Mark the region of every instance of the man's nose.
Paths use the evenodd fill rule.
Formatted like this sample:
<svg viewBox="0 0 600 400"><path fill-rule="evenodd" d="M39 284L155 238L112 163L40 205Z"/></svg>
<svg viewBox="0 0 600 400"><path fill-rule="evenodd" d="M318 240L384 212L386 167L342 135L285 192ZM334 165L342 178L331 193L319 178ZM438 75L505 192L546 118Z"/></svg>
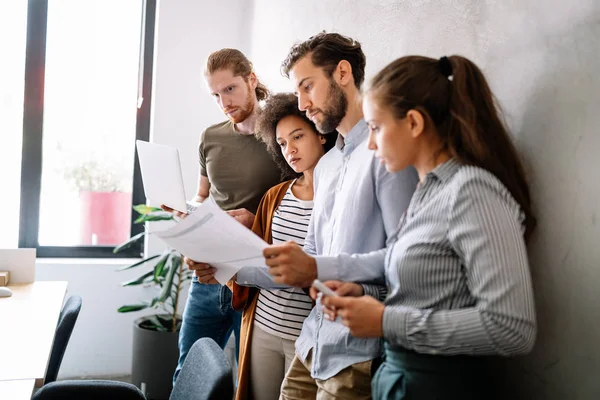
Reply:
<svg viewBox="0 0 600 400"><path fill-rule="evenodd" d="M305 94L299 93L298 96L298 107L300 111L305 111L310 108L311 105L309 96Z"/></svg>

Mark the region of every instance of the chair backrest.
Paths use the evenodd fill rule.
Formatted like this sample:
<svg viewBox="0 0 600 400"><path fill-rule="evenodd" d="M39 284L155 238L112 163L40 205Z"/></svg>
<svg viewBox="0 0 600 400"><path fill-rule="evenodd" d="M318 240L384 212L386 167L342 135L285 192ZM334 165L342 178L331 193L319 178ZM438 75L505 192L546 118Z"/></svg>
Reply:
<svg viewBox="0 0 600 400"><path fill-rule="evenodd" d="M66 380L53 382L45 385L33 396L32 400L109 400L147 400L142 392L135 386L131 384L117 381L95 380Z"/></svg>
<svg viewBox="0 0 600 400"><path fill-rule="evenodd" d="M169 400L192 400L215 399L231 399L234 391L232 373L232 369L222 349L211 338L201 338L192 346L187 356L177 379Z"/></svg>
<svg viewBox="0 0 600 400"><path fill-rule="evenodd" d="M45 378L45 384L55 381L57 377L63 357L76 322L80 311L81 310L82 300L80 296L71 296L64 305L61 311L56 331L53 345Z"/></svg>

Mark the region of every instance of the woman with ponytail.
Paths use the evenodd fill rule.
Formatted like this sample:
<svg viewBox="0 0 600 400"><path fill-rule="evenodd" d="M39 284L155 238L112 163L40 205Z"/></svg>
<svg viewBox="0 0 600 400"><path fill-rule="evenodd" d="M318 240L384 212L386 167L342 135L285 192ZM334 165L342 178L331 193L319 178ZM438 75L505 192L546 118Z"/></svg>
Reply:
<svg viewBox="0 0 600 400"><path fill-rule="evenodd" d="M364 271L362 279L372 281L385 274L389 294L384 304L371 297L323 297L322 303L329 318L338 317L356 337L384 337L386 347L385 359L372 382L374 399L491 399L494 395L488 385L484 356L513 356L528 353L535 343L536 325L533 293L525 243L535 224L523 168L511 139L501 119L488 84L479 68L466 58L455 56L438 59L410 56L392 62L375 76L365 96L363 107L366 120L370 128L369 146L390 172L399 171L410 165L417 169L420 181L406 213L400 222L396 236L388 249L366 255L341 255L333 259L317 259L317 263L346 263L344 270ZM342 283L344 275L325 283L333 289L354 283Z"/></svg>

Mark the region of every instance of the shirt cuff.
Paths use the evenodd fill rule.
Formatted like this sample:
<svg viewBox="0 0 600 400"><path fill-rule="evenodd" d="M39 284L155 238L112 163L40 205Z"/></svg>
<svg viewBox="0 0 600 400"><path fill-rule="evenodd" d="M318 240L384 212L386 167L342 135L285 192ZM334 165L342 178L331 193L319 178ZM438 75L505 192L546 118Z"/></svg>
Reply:
<svg viewBox="0 0 600 400"><path fill-rule="evenodd" d="M360 284L363 289L363 294L369 296L370 296L382 302L384 301L387 296L387 288L381 285L371 284Z"/></svg>
<svg viewBox="0 0 600 400"><path fill-rule="evenodd" d="M255 278L255 274L252 273L255 272L250 269L252 268L245 268L245 267L240 269L237 273L236 282L238 285L247 286L253 286Z"/></svg>
<svg viewBox="0 0 600 400"><path fill-rule="evenodd" d="M408 308L404 307L400 307L386 306L384 309L382 327L384 337L390 344L402 346L407 349L411 349L409 345L407 332L406 329L407 319L410 312Z"/></svg>
<svg viewBox="0 0 600 400"><path fill-rule="evenodd" d="M338 262L337 257L333 257L317 256L315 259L317 267L317 271L318 279L324 282L330 280L339 280L338 271Z"/></svg>

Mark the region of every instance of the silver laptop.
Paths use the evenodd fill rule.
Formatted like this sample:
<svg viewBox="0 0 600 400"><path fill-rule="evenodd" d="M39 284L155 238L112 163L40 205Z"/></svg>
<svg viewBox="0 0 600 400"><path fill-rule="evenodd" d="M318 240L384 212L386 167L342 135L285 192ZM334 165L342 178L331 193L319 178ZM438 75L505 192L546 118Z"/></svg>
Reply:
<svg viewBox="0 0 600 400"><path fill-rule="evenodd" d="M144 189L146 198L156 204L163 204L173 209L187 213L191 213L196 208L197 204L191 202L187 202L185 192L178 149L171 146L153 143L137 140L136 143Z"/></svg>

